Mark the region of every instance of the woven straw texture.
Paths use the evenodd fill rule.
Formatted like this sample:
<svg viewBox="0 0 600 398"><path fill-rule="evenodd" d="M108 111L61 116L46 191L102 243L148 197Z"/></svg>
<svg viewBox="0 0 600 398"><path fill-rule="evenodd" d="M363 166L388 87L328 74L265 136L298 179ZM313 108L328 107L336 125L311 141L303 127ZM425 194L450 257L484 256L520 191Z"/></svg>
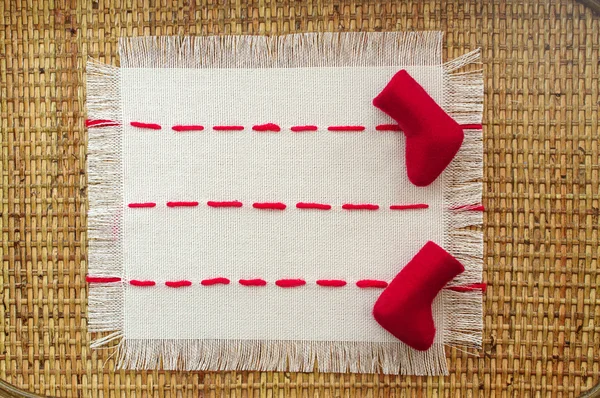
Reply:
<svg viewBox="0 0 600 398"><path fill-rule="evenodd" d="M395 396L416 394L454 396L577 396L598 382L600 371L599 235L599 152L598 135L600 23L590 10L572 1L489 1L410 2L382 1L347 2L225 1L126 1L111 0L75 1L9 0L0 2L0 78L2 193L0 222L2 234L2 261L0 309L4 314L0 336L0 378L24 390L52 396L223 396ZM86 195L85 63L89 56L116 65L118 36L152 35L277 34L315 31L387 31L394 30L445 30L444 59L451 59L481 46L486 89L484 120L485 168L484 192L485 216L485 279L490 284L484 301L484 349L478 356L453 349L448 351L450 377L403 377L347 374L254 372L115 372L110 350L90 350L87 330Z"/></svg>

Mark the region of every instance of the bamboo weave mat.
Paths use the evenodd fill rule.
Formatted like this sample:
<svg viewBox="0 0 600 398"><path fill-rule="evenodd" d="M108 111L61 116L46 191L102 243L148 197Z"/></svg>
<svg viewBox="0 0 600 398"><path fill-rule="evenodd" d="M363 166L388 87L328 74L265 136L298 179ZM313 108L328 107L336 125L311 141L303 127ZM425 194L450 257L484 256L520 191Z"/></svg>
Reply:
<svg viewBox="0 0 600 398"><path fill-rule="evenodd" d="M339 396L475 396L575 396L597 384L600 375L599 214L599 151L598 136L600 19L583 6L569 1L492 1L406 2L386 1L342 2L232 1L105 0L79 1L0 0L0 95L2 143L1 286L0 378L22 389L52 396L199 396ZM316 31L373 31L446 30L444 56L448 60L481 46L486 89L484 128L486 152L484 190L486 247L485 278L489 284L484 306L484 348L479 356L455 350L448 351L451 377L400 377L377 375L257 372L114 372L110 350L90 351L86 323L86 196L85 62L89 56L116 65L117 37L136 35L276 34Z"/></svg>

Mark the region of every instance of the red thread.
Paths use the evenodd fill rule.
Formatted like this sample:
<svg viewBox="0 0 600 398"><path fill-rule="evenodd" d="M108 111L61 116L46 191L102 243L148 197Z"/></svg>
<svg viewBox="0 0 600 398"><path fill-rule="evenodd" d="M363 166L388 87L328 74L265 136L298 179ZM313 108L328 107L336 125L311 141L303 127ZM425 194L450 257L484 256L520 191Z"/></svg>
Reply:
<svg viewBox="0 0 600 398"><path fill-rule="evenodd" d="M162 129L161 128L161 126L157 124L151 123L134 122L130 122L130 125L134 127L151 129L158 130Z"/></svg>
<svg viewBox="0 0 600 398"><path fill-rule="evenodd" d="M237 125L216 125L218 126L213 126L213 130L218 131L238 130L243 130L244 128L243 126Z"/></svg>
<svg viewBox="0 0 600 398"><path fill-rule="evenodd" d="M109 283L120 282L122 278L116 277L102 277L86 276L86 282L91 283Z"/></svg>
<svg viewBox="0 0 600 398"><path fill-rule="evenodd" d="M395 124L380 124L382 125L377 125L376 128L377 131L401 131L401 129L399 125Z"/></svg>
<svg viewBox="0 0 600 398"><path fill-rule="evenodd" d="M198 206L199 203L194 201L190 202L167 202L167 206L170 207L193 207Z"/></svg>
<svg viewBox="0 0 600 398"><path fill-rule="evenodd" d="M485 211L485 209L483 205L481 204L474 204L470 205L464 205L452 207L451 206L451 210L472 211Z"/></svg>
<svg viewBox="0 0 600 398"><path fill-rule="evenodd" d="M148 203L130 203L129 202L128 207L133 208L151 208L156 206L156 203L150 202L146 202Z"/></svg>
<svg viewBox="0 0 600 398"><path fill-rule="evenodd" d="M461 124L460 127L464 129L482 129L482 124Z"/></svg>
<svg viewBox="0 0 600 398"><path fill-rule="evenodd" d="M246 286L264 286L268 283L265 280L261 279L240 279L239 282L241 285Z"/></svg>
<svg viewBox="0 0 600 398"><path fill-rule="evenodd" d="M419 209L425 209L429 208L429 204L410 204L408 205L392 205L390 206L390 210L400 210Z"/></svg>
<svg viewBox="0 0 600 398"><path fill-rule="evenodd" d="M230 283L230 280L226 278L222 277L216 277L218 278L205 279L201 281L201 285L206 286L211 286L217 284L224 284L226 285Z"/></svg>
<svg viewBox="0 0 600 398"><path fill-rule="evenodd" d="M482 293L485 293L487 288L487 284L485 283L475 283L473 284L466 285L460 286L451 286L446 288L446 289L458 292L466 292L478 290L481 290Z"/></svg>
<svg viewBox="0 0 600 398"><path fill-rule="evenodd" d="M294 126L289 129L294 132L313 131L319 130L318 129L318 127L314 125L304 125L302 126Z"/></svg>
<svg viewBox="0 0 600 398"><path fill-rule="evenodd" d="M356 282L357 287L362 288L386 288L388 285L388 283L384 281L378 280L374 280L366 279L364 280L360 280Z"/></svg>
<svg viewBox="0 0 600 398"><path fill-rule="evenodd" d="M346 286L347 282L343 280L318 280L316 281L317 285L327 287L341 287Z"/></svg>
<svg viewBox="0 0 600 398"><path fill-rule="evenodd" d="M286 209L286 205L284 203L278 202L265 202L261 203L253 203L253 207L257 209L267 209L282 210Z"/></svg>
<svg viewBox="0 0 600 398"><path fill-rule="evenodd" d="M242 202L236 201L209 201L208 200L207 205L211 207L238 207L238 208L243 206Z"/></svg>
<svg viewBox="0 0 600 398"><path fill-rule="evenodd" d="M179 132L192 131L200 131L204 130L204 126L200 125L176 125L172 127L172 130Z"/></svg>
<svg viewBox="0 0 600 398"><path fill-rule="evenodd" d="M156 284L156 282L155 281L147 280L130 280L129 283L134 286L144 287L155 286Z"/></svg>
<svg viewBox="0 0 600 398"><path fill-rule="evenodd" d="M174 288L184 287L191 286L192 284L192 282L187 280L182 280L178 281L166 281L165 284L166 286Z"/></svg>
<svg viewBox="0 0 600 398"><path fill-rule="evenodd" d="M366 127L362 126L354 126L348 125L350 126L329 126L328 129L330 131L364 131Z"/></svg>
<svg viewBox="0 0 600 398"><path fill-rule="evenodd" d="M469 209L469 210L474 211L485 211L485 207L482 205L478 205L480 206L476 206Z"/></svg>
<svg viewBox="0 0 600 398"><path fill-rule="evenodd" d="M252 126L252 130L260 132L265 132L269 131L274 132L278 132L282 129L277 124L271 123L265 123L267 124L257 125Z"/></svg>
<svg viewBox="0 0 600 398"><path fill-rule="evenodd" d="M275 284L279 287L286 288L302 286L306 284L306 281L301 279L280 279L275 282Z"/></svg>
<svg viewBox="0 0 600 398"><path fill-rule="evenodd" d="M373 204L344 204L343 203L342 208L348 210L377 210L379 209L379 205Z"/></svg>
<svg viewBox="0 0 600 398"><path fill-rule="evenodd" d="M120 123L117 122L112 120L100 119L95 119L97 120L91 119L87 119L85 122L86 127L105 127L116 126L120 126Z"/></svg>
<svg viewBox="0 0 600 398"><path fill-rule="evenodd" d="M331 205L327 204L313 203L310 203L300 202L296 204L296 207L300 209L314 209L329 210L331 209Z"/></svg>

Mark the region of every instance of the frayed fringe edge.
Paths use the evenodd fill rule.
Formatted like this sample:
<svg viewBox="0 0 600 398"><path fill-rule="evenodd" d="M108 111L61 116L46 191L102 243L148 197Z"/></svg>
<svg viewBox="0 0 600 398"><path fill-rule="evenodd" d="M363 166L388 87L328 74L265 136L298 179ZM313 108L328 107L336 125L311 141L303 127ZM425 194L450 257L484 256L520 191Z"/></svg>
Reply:
<svg viewBox="0 0 600 398"><path fill-rule="evenodd" d="M465 139L460 151L444 174L445 195L444 199L446 232L443 246L464 265L465 271L453 280L449 285L463 285L482 282L483 260L483 212L463 207L479 205L482 201L483 155L483 139L481 130L465 130ZM483 109L483 76L481 71L462 73L455 72L469 64L479 62L480 50L476 50L444 64L444 108L459 124L481 124ZM452 346L482 347L483 312L481 292L457 292L446 290L443 293L443 343Z"/></svg>
<svg viewBox="0 0 600 398"><path fill-rule="evenodd" d="M358 32L294 34L279 36L248 36L150 37L120 38L119 43L121 67L126 68L271 68L316 67L385 66L424 66L441 65L442 33L437 31L424 32Z"/></svg>
<svg viewBox="0 0 600 398"><path fill-rule="evenodd" d="M443 344L436 344L427 351L416 351L401 343L331 342L291 341L216 340L215 340L143 340L124 338L118 346L118 369L158 369L173 370L177 369L190 371L207 370L219 371L228 370L251 370L274 371L311 372L316 368L322 372L336 372L401 374L420 375L444 375L448 373Z"/></svg>

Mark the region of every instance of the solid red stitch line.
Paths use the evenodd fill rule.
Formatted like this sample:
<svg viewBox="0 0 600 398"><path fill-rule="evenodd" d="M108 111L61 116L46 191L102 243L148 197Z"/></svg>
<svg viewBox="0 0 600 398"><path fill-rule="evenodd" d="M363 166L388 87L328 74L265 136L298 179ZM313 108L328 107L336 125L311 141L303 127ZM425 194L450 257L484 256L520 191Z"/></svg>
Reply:
<svg viewBox="0 0 600 398"><path fill-rule="evenodd" d="M390 206L390 210L400 210L419 209L425 209L429 208L429 205L425 204L410 204L406 205L392 205Z"/></svg>
<svg viewBox="0 0 600 398"><path fill-rule="evenodd" d="M285 288L296 287L306 285L306 281L302 279L280 279L275 282L275 284L279 287Z"/></svg>
<svg viewBox="0 0 600 398"><path fill-rule="evenodd" d="M170 207L193 207L198 206L199 203L195 201L190 201L192 202L167 202L167 206Z"/></svg>
<svg viewBox="0 0 600 398"><path fill-rule="evenodd" d="M216 277L218 278L205 279L201 281L201 285L206 286L211 286L217 284L226 284L226 285L230 283L230 280L226 278L222 277Z"/></svg>
<svg viewBox="0 0 600 398"><path fill-rule="evenodd" d="M264 202L260 203L253 203L253 207L257 209L267 209L282 210L286 209L286 205L284 203L278 202Z"/></svg>
<svg viewBox="0 0 600 398"><path fill-rule="evenodd" d="M350 126L329 126L328 129L330 131L364 131L366 127L362 126L354 126L348 125Z"/></svg>
<svg viewBox="0 0 600 398"><path fill-rule="evenodd" d="M377 210L379 209L379 205L373 204L343 204L341 209L352 210Z"/></svg>
<svg viewBox="0 0 600 398"><path fill-rule="evenodd" d="M380 124L382 125L377 125L376 128L377 131L401 131L399 125L393 124Z"/></svg>
<svg viewBox="0 0 600 398"><path fill-rule="evenodd" d="M240 279L239 282L241 285L246 286L264 286L268 283L265 280L261 279Z"/></svg>
<svg viewBox="0 0 600 398"><path fill-rule="evenodd" d="M462 286L454 286L446 287L447 290L450 290L458 292L468 292L472 291L481 290L482 293L485 293L487 288L487 284L485 283L473 283L475 284L471 284Z"/></svg>
<svg viewBox="0 0 600 398"><path fill-rule="evenodd" d="M331 205L327 204L313 203L310 203L300 202L296 204L296 207L300 209L314 209L329 210L331 209Z"/></svg>
<svg viewBox="0 0 600 398"><path fill-rule="evenodd" d="M292 126L290 129L291 131L296 132L310 131L314 131L318 130L318 127L314 125L305 125L301 126Z"/></svg>
<svg viewBox="0 0 600 398"><path fill-rule="evenodd" d="M236 201L209 201L208 200L207 205L211 207L238 207L238 208L243 206L242 202Z"/></svg>
<svg viewBox="0 0 600 398"><path fill-rule="evenodd" d="M95 119L97 120L91 119L87 119L85 122L86 127L105 127L116 126L120 126L120 123L117 122L112 120L100 119Z"/></svg>
<svg viewBox="0 0 600 398"><path fill-rule="evenodd" d="M265 123L267 124L257 125L252 126L252 130L260 132L278 132L282 129L277 124L271 123Z"/></svg>
<svg viewBox="0 0 600 398"><path fill-rule="evenodd" d="M317 280L316 283L317 285L325 287L341 287L346 286L347 282L343 280L337 280L333 279L335 280Z"/></svg>
<svg viewBox="0 0 600 398"><path fill-rule="evenodd" d="M156 206L156 203L150 202L146 202L148 203L130 203L129 202L128 207L133 208L151 208Z"/></svg>
<svg viewBox="0 0 600 398"><path fill-rule="evenodd" d="M122 278L116 277L102 277L86 276L86 282L91 283L109 283L120 282Z"/></svg>
<svg viewBox="0 0 600 398"><path fill-rule="evenodd" d="M151 129L158 130L162 129L161 128L161 126L157 124L151 123L134 122L136 121L132 122L130 122L130 125L134 127Z"/></svg>
<svg viewBox="0 0 600 398"><path fill-rule="evenodd" d="M192 131L200 131L204 130L204 126L200 125L176 125L172 127L172 130L179 132Z"/></svg>
<svg viewBox="0 0 600 398"><path fill-rule="evenodd" d="M356 282L356 286L360 288L386 288L388 285L388 283L384 281L378 280L374 280L366 279L364 280L360 280Z"/></svg>
<svg viewBox="0 0 600 398"><path fill-rule="evenodd" d="M455 206L450 208L451 210L470 211L485 211L485 207L481 204L473 204L471 205L467 205Z"/></svg>
<svg viewBox="0 0 600 398"><path fill-rule="evenodd" d="M190 286L192 285L192 282L187 280L182 280L178 281L167 281L166 280L165 285L169 287L176 288Z"/></svg>
<svg viewBox="0 0 600 398"><path fill-rule="evenodd" d="M461 124L460 127L464 129L482 129L482 124Z"/></svg>
<svg viewBox="0 0 600 398"><path fill-rule="evenodd" d="M216 125L218 126L213 126L213 130L219 131L238 130L244 130L244 126L238 125Z"/></svg>
<svg viewBox="0 0 600 398"><path fill-rule="evenodd" d="M155 286L156 284L156 282L155 281L147 280L130 280L129 283L134 286L144 287Z"/></svg>

